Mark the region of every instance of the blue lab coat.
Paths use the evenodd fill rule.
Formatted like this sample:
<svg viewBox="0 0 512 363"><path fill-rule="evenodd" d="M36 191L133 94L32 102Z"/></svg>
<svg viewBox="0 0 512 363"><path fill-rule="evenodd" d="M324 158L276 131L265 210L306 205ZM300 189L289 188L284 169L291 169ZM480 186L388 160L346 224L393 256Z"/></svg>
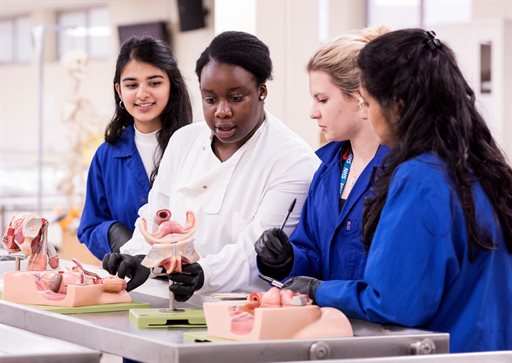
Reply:
<svg viewBox="0 0 512 363"><path fill-rule="evenodd" d="M386 201L369 252L363 278L354 281L338 280L321 282L316 292L316 300L319 305L336 307L352 317L379 323L389 323L435 331L450 333L450 350L457 352L512 349L512 255L507 252L503 232L490 202L479 183L475 183L472 188L478 226L482 232L487 233L496 244L496 249L491 251L476 250L476 260L469 262L466 224L461 205L445 165L439 158L431 154L424 154L402 164L396 169L390 184Z"/></svg>
<svg viewBox="0 0 512 363"><path fill-rule="evenodd" d="M147 203L147 198L150 188L150 183L134 141L135 131L133 125L125 129L121 138L113 145L105 142L98 148L90 166L87 182L86 199L79 226L78 235L80 242L85 244L94 255L101 260L105 254L111 252L108 237L108 230L113 223L118 221L124 224L133 231L140 207Z"/></svg>
<svg viewBox="0 0 512 363"><path fill-rule="evenodd" d="M340 212L339 208L340 188L340 159L343 142L332 142L317 150L317 155L323 162L314 175L301 215L299 224L290 237L294 252L294 263L291 276L305 275L314 277L324 280L352 280L362 278L365 265L367 253L362 242L362 218L365 198L370 191L370 185L373 169L380 165L389 149L381 145L376 154L359 177L354 186Z"/></svg>

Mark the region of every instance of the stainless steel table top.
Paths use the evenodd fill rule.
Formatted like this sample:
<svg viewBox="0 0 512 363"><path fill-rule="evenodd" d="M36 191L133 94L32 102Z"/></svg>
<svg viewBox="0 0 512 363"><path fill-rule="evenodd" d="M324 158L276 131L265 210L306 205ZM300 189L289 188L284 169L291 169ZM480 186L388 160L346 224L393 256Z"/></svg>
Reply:
<svg viewBox="0 0 512 363"><path fill-rule="evenodd" d="M128 312L121 312L63 315L23 305L0 301L0 323L74 343L97 350L146 362L245 362L296 361L316 359L351 358L386 356L409 355L414 347L425 343L434 344L436 353L447 353L449 348L448 334L422 331L391 326L387 327L362 321L351 320L356 337L307 340L284 340L249 342L209 343L189 343L183 341L183 332L197 329L164 328L158 329L138 329L128 321ZM148 283L153 287L139 288L131 293L133 300L150 303L152 307L167 307L167 282L154 280Z"/></svg>
<svg viewBox="0 0 512 363"><path fill-rule="evenodd" d="M0 324L0 360L3 363L20 363L25 362L48 363L67 363L71 361L78 363L98 363L100 360L101 352L97 351L64 341L44 336L2 324Z"/></svg>

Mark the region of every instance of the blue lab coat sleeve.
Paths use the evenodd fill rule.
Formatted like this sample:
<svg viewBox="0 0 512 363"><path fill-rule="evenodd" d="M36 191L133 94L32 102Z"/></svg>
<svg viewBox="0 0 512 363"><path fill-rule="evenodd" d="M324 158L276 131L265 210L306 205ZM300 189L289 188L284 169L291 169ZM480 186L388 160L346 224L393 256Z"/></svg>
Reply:
<svg viewBox="0 0 512 363"><path fill-rule="evenodd" d="M105 254L110 253L111 249L108 238L108 231L110 227L115 222L112 217L108 203L104 182L105 181L100 161L97 153L92 161L90 166L87 180L86 199L78 231L79 240L84 243L94 256L101 260Z"/></svg>
<svg viewBox="0 0 512 363"><path fill-rule="evenodd" d="M459 271L458 261L451 238L450 213L451 199L447 189L433 184L431 179L424 179L413 171L397 169L389 188L387 199L376 230L369 253L363 279L352 281L327 281L320 284L316 297L320 306L335 306L350 316L380 323L387 323L391 322L407 326L421 326L431 319L438 309L444 289Z"/></svg>

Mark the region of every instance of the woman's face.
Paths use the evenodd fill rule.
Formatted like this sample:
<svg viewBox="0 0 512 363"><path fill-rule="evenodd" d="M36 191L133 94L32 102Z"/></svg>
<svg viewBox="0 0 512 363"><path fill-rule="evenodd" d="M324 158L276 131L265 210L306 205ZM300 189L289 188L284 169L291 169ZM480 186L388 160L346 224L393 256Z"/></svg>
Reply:
<svg viewBox="0 0 512 363"><path fill-rule="evenodd" d="M170 79L165 71L147 63L143 63L135 60L131 60L126 65L121 73L120 82L115 84L115 88L123 102L125 108L128 113L133 116L136 128L143 133L149 133L157 130L161 128L161 114L167 105L170 95Z"/></svg>
<svg viewBox="0 0 512 363"><path fill-rule="evenodd" d="M327 141L337 141L348 140L354 137L362 126L363 122L363 115L357 100L355 97L349 97L345 96L338 86L334 84L330 75L322 71L311 71L309 74L309 84L310 94L313 99L310 114L310 118L316 120Z"/></svg>
<svg viewBox="0 0 512 363"><path fill-rule="evenodd" d="M379 137L382 144L392 147L396 144L395 136L392 131L389 123L397 120L398 115L392 116L393 109L389 112L385 112L378 101L371 96L362 85L360 88L360 92L364 102L368 110L368 117L373 127L375 132ZM393 105L392 108L394 108L398 105ZM388 119L393 117L393 120Z"/></svg>
<svg viewBox="0 0 512 363"><path fill-rule="evenodd" d="M266 89L264 85L258 87L254 77L250 72L239 66L211 61L201 70L200 88L205 119L216 138L222 145L237 149L243 145L251 136L264 119L263 101L266 95Z"/></svg>

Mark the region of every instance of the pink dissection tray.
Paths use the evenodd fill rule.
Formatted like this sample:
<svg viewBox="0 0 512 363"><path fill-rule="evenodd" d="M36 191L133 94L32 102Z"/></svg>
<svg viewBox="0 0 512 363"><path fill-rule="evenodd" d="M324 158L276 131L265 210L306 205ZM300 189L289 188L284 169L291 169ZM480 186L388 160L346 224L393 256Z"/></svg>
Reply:
<svg viewBox="0 0 512 363"><path fill-rule="evenodd" d="M128 303L132 301L130 296L126 290L118 292L105 292L102 284L86 285L68 285L64 299L61 295L58 300L54 299L56 294L48 290L38 290L36 286L34 273L38 271L24 271L22 272L4 272L3 280L4 284L2 296L4 300L16 303L72 307L118 303Z"/></svg>
<svg viewBox="0 0 512 363"><path fill-rule="evenodd" d="M209 302L203 304L204 312L209 336L241 341L249 341L279 339L304 339L315 338L348 337L353 336L353 330L347 317L340 311L334 308L321 308L315 305L276 307L260 307L254 309L254 315L248 314L234 314L240 305L236 305L232 302Z"/></svg>

